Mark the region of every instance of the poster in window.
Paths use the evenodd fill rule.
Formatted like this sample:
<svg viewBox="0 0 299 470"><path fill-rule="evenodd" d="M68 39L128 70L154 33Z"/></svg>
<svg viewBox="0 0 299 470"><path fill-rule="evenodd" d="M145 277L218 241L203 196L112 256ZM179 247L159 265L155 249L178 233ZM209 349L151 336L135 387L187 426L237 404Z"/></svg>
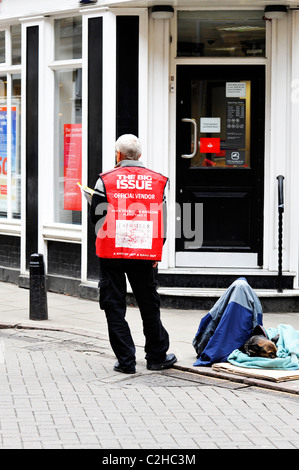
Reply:
<svg viewBox="0 0 299 470"><path fill-rule="evenodd" d="M77 182L81 182L82 178L82 124L65 124L64 127L64 209L66 210L81 211L82 207L82 201L80 188L78 187Z"/></svg>
<svg viewBox="0 0 299 470"><path fill-rule="evenodd" d="M4 174L5 176L5 180L6 182L7 168L7 107L0 106L0 110L0 172L1 178Z"/></svg>
<svg viewBox="0 0 299 470"><path fill-rule="evenodd" d="M7 197L7 160L8 156L7 151L7 106L1 106L0 109L0 211L6 211ZM17 109L16 106L11 106L11 147L10 151L11 163L11 171L15 173L16 159L16 113Z"/></svg>

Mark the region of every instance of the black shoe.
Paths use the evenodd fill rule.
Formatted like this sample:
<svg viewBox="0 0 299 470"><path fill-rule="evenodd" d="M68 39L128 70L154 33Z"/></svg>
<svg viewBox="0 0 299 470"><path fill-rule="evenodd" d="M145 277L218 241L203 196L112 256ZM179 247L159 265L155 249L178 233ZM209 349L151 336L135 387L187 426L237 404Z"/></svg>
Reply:
<svg viewBox="0 0 299 470"><path fill-rule="evenodd" d="M161 363L147 363L147 368L148 370L152 370L154 371L166 369L172 367L173 364L177 362L177 359L175 355L171 353L172 354L167 354L165 360Z"/></svg>
<svg viewBox="0 0 299 470"><path fill-rule="evenodd" d="M135 367L128 368L124 368L121 366L120 365L118 361L117 361L114 366L114 371L123 373L128 374L132 374L136 373L136 371Z"/></svg>

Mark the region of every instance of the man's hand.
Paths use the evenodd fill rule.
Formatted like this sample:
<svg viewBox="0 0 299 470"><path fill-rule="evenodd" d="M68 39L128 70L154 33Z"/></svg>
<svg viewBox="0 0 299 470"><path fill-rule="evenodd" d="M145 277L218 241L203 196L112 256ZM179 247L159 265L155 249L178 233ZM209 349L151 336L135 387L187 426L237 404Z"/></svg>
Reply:
<svg viewBox="0 0 299 470"><path fill-rule="evenodd" d="M153 262L153 268L156 268L158 264L158 261L154 261L156 262Z"/></svg>

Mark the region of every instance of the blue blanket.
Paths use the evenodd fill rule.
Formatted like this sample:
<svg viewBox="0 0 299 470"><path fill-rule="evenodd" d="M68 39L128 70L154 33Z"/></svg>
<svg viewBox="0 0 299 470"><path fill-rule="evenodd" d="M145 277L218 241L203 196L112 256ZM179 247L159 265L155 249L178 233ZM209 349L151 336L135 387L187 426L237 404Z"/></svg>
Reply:
<svg viewBox="0 0 299 470"><path fill-rule="evenodd" d="M256 325L262 325L262 308L258 298L247 282L245 278L239 278L234 282L218 300L208 314L201 320L198 330L192 343L197 353L197 360L193 366L210 366L214 363L219 362L225 362L232 351L243 346L251 334Z"/></svg>
<svg viewBox="0 0 299 470"><path fill-rule="evenodd" d="M280 335L277 344L276 342L277 350L277 357L273 359L258 357L251 357L237 349L236 349L228 356L227 360L232 364L238 366L250 368L275 369L280 370L294 370L299 369L299 331L297 331L290 325L282 324L275 328L270 328L266 330L268 338L271 339L278 334Z"/></svg>

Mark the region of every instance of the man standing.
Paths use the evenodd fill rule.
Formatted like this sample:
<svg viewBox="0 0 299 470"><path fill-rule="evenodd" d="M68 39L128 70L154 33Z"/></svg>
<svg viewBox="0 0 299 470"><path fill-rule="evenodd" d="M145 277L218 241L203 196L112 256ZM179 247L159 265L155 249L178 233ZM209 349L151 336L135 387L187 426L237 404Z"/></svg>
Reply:
<svg viewBox="0 0 299 470"><path fill-rule="evenodd" d="M100 306L106 313L110 343L117 358L114 370L125 373L135 373L136 369L135 347L126 318L126 273L139 307L142 318L147 366L148 370L160 370L171 367L177 360L175 354L167 354L169 346L169 336L160 319L160 300L156 289L155 268L161 259L163 244L165 240L166 206L164 192L168 179L164 176L148 169L139 160L141 153L141 143L135 135L124 134L116 142L116 167L112 170L101 174L96 184L90 210L91 219L97 229L96 253L100 260Z"/></svg>

